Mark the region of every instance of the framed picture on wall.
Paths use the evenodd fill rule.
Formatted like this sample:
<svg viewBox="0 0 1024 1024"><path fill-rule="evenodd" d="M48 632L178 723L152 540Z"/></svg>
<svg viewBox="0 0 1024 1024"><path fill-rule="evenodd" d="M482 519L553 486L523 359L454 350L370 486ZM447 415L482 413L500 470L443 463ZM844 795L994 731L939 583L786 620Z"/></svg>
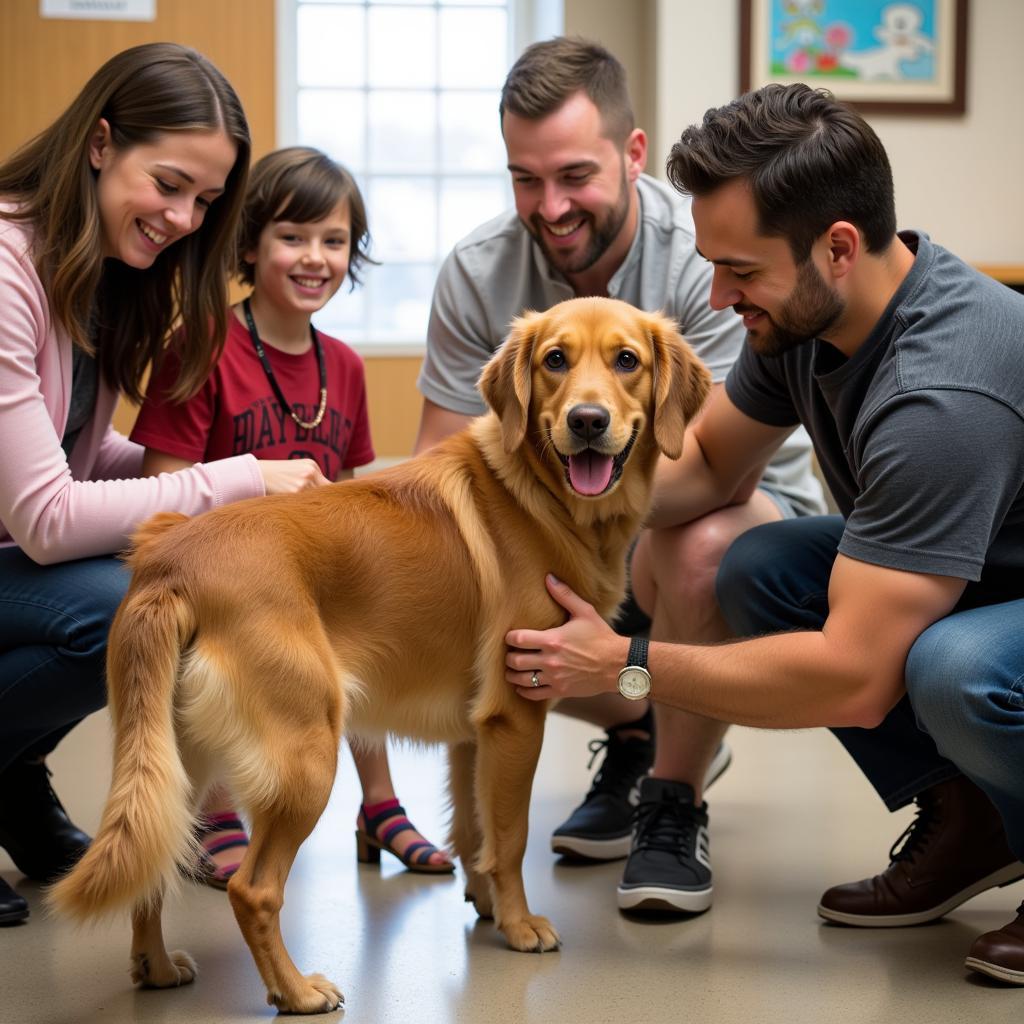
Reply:
<svg viewBox="0 0 1024 1024"><path fill-rule="evenodd" d="M851 103L864 112L927 114L962 114L965 110L968 0L740 0L740 91L745 92L771 82L801 82L830 89L837 98Z"/></svg>

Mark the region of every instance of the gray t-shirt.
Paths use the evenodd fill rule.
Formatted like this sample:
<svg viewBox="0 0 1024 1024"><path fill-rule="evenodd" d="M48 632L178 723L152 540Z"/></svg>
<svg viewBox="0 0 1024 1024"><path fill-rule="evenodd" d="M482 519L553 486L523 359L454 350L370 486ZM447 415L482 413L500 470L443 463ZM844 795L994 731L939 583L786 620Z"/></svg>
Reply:
<svg viewBox="0 0 1024 1024"><path fill-rule="evenodd" d="M426 356L417 382L422 395L439 406L465 415L478 416L486 409L476 387L481 370L506 337L512 319L526 310L544 310L575 295L570 284L551 267L515 212L510 211L480 226L456 245L443 264L435 287L428 330ZM675 319L687 340L708 367L715 381L722 381L745 343L741 320L730 310L713 311L709 304L712 267L696 253L690 200L645 174L637 182L640 204L638 228L627 256L610 281L607 294L650 312L661 311ZM821 488L810 467L810 441L802 429L788 439L765 474L764 482L786 497L798 511L814 513L825 510Z"/></svg>
<svg viewBox="0 0 1024 1024"><path fill-rule="evenodd" d="M826 479L847 522L839 551L857 560L902 570L950 576L1024 594L1024 297L976 271L922 233L904 232L900 236L916 254L914 264L865 343L850 359L819 338L776 358L760 358L747 347L726 380L727 393L740 410L763 423L784 427L799 422L807 428Z"/></svg>

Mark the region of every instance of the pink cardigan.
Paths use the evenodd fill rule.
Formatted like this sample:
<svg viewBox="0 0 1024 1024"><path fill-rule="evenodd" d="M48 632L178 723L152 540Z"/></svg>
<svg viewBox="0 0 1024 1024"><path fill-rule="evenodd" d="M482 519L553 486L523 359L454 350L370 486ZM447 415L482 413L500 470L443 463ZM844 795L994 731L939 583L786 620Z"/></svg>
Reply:
<svg viewBox="0 0 1024 1024"><path fill-rule="evenodd" d="M31 257L31 227L0 218L0 546L17 545L36 562L44 564L122 551L134 529L153 513L172 510L193 515L232 501L265 493L256 459L250 455L238 456L155 477L139 478L144 450L113 430L111 420L118 395L100 379L94 417L84 426L68 461L60 444L68 417L72 377L72 346L69 336L52 321L46 296Z"/></svg>

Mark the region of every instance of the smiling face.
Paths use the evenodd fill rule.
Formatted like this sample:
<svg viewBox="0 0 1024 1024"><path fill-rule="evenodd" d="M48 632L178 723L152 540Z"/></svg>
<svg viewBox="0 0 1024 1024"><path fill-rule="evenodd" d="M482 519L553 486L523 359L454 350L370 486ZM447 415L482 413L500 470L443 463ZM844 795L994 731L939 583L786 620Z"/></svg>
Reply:
<svg viewBox="0 0 1024 1024"><path fill-rule="evenodd" d="M164 132L153 141L118 151L111 142L109 125L102 118L90 144L89 159L96 174L96 193L99 210L103 257L117 259L136 269L147 269L165 249L200 228L209 207L222 193L237 156L237 147L223 130Z"/></svg>
<svg viewBox="0 0 1024 1024"><path fill-rule="evenodd" d="M254 289L262 308L272 307L279 316L299 314L311 315L323 307L341 286L347 274L351 249L351 215L348 200L343 200L322 220L304 223L273 220L262 229L256 249L245 254L246 261L254 265Z"/></svg>
<svg viewBox="0 0 1024 1024"><path fill-rule="evenodd" d="M731 306L742 318L749 344L760 355L777 356L816 337L822 337L843 318L847 308L841 295L826 281L817 262L825 257L827 238L815 244L807 261L797 266L788 242L783 238L759 234L754 200L745 181L734 180L705 195L693 197L693 213L698 251L715 266L709 303L717 310Z"/></svg>
<svg viewBox="0 0 1024 1024"><path fill-rule="evenodd" d="M534 120L506 112L502 125L518 215L542 249L551 265L568 277L596 268L603 269L609 278L627 254L636 228L637 202L634 184L646 161L646 139L641 131L635 129L621 147L604 135L600 112L586 94L579 92L548 116Z"/></svg>

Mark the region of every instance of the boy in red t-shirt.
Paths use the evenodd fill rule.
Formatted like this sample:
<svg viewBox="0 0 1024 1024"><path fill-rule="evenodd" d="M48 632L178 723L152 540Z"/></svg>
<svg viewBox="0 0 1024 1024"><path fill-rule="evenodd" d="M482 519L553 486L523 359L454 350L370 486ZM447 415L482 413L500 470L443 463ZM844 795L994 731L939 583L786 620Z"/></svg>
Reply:
<svg viewBox="0 0 1024 1024"><path fill-rule="evenodd" d="M314 458L329 481L351 478L354 468L373 461L362 360L346 344L314 330L310 318L332 298L347 276L357 284L369 237L363 200L351 175L318 150L293 146L266 156L254 166L243 212L237 269L240 279L254 290L232 310L224 350L201 391L181 403L173 401L169 391L177 370L172 352L165 358L151 382L131 438L147 448L143 472L152 475L247 452L261 459ZM380 849L388 849L415 872L452 872L452 860L413 829L395 795L384 747L352 750L364 797L357 819L357 853L360 861L378 861ZM225 788L216 785L204 802L201 840L208 863L207 881L224 889L249 841Z"/></svg>

